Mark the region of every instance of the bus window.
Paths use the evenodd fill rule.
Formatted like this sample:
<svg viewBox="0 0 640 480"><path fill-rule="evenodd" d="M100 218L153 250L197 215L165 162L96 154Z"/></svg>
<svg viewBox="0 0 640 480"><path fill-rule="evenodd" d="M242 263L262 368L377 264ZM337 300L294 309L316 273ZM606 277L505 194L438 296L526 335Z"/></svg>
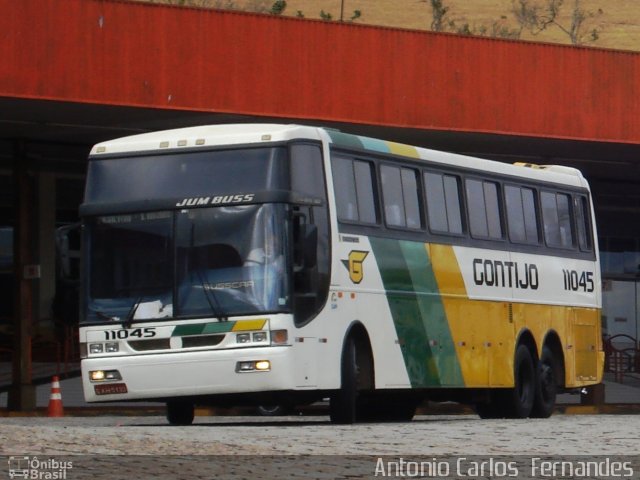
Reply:
<svg viewBox="0 0 640 480"><path fill-rule="evenodd" d="M505 195L507 219L509 234L511 241L518 243L538 244L538 233L536 217L534 190L527 188L523 188L511 186L505 186Z"/></svg>
<svg viewBox="0 0 640 480"><path fill-rule="evenodd" d="M550 247L573 248L573 241L571 225L570 207L569 196L565 194L549 192L542 192L541 197L545 240Z"/></svg>
<svg viewBox="0 0 640 480"><path fill-rule="evenodd" d="M574 207L577 223L577 236L580 250L585 251L592 251L591 231L589 219L589 211L587 198L581 195L574 198Z"/></svg>
<svg viewBox="0 0 640 480"><path fill-rule="evenodd" d="M422 217L419 198L418 187L418 181L417 172L412 169L401 169L404 202L407 227L413 229L422 229Z"/></svg>
<svg viewBox="0 0 640 480"><path fill-rule="evenodd" d="M332 161L333 177L336 201L338 219L342 221L358 221L359 217L357 206L355 183L353 171L353 162L348 159L340 157L334 157Z"/></svg>
<svg viewBox="0 0 640 480"><path fill-rule="evenodd" d="M502 233L498 192L498 185L492 182L468 179L466 182L466 190L468 201L470 228L472 236L479 238L502 239Z"/></svg>
<svg viewBox="0 0 640 480"><path fill-rule="evenodd" d="M462 234L462 224L461 215L459 185L457 177L450 175L445 175L429 172L424 174L424 178L427 201L427 207L429 226L432 231L441 233Z"/></svg>
<svg viewBox="0 0 640 480"><path fill-rule="evenodd" d="M402 191L401 177L399 168L386 166L382 165L380 169L385 217L387 225L397 227L406 227L406 219Z"/></svg>
<svg viewBox="0 0 640 480"><path fill-rule="evenodd" d="M358 161L354 161L354 167L358 205L360 216L360 222L372 224L377 223L377 217L376 213L374 192L372 166L369 162Z"/></svg>
<svg viewBox="0 0 640 480"><path fill-rule="evenodd" d="M369 224L376 224L377 220L372 167L371 163L342 157L333 157L332 162L334 184L338 214L338 219L344 221L352 221Z"/></svg>
<svg viewBox="0 0 640 480"><path fill-rule="evenodd" d="M416 173L415 170L406 168L392 167L384 165L381 168L381 177L383 196L383 201L386 221L389 226L416 229L421 229L421 220Z"/></svg>

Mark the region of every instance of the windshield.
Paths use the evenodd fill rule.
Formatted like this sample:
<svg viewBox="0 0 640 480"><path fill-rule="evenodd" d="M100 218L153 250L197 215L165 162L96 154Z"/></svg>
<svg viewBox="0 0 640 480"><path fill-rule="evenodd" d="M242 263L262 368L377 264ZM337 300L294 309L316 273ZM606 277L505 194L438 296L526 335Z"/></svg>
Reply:
<svg viewBox="0 0 640 480"><path fill-rule="evenodd" d="M150 199L179 199L190 197L217 195L231 195L281 189L288 190L288 180L286 166L286 147L255 147L253 148L173 153L102 159L92 159L89 163L85 196L85 203L135 202L146 201Z"/></svg>
<svg viewBox="0 0 640 480"><path fill-rule="evenodd" d="M221 207L97 217L88 222L88 280L86 321L127 321L143 319L210 317L222 318L234 315L289 311L287 262L287 225L284 205L266 204Z"/></svg>

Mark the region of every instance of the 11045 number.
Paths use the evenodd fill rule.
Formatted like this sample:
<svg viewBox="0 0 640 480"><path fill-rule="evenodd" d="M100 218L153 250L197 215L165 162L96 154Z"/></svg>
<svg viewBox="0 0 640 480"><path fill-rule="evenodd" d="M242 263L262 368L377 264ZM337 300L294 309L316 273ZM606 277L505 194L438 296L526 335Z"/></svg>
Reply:
<svg viewBox="0 0 640 480"><path fill-rule="evenodd" d="M112 340L134 338L151 338L156 336L155 328L151 327L145 328L139 328L127 330L127 329L114 330L110 330L104 331L106 341L107 340Z"/></svg>
<svg viewBox="0 0 640 480"><path fill-rule="evenodd" d="M593 272L587 271L583 271L581 272L574 270L563 269L564 285L564 290L569 291L575 291L594 292L595 284L593 278Z"/></svg>

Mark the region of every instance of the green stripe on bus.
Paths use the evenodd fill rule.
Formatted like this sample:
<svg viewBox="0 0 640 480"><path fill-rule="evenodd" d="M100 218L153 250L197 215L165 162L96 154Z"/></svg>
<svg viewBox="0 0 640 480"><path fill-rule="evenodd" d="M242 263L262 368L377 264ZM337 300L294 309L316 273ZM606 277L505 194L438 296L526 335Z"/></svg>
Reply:
<svg viewBox="0 0 640 480"><path fill-rule="evenodd" d="M440 384L444 386L465 386L460 365L456 353L455 346L431 261L427 252L427 246L421 243L401 241L400 245L412 279L413 287L416 293L423 323L428 338L435 343L431 348L437 352L434 356Z"/></svg>
<svg viewBox="0 0 640 480"><path fill-rule="evenodd" d="M233 322L213 322L197 324L188 324L176 326L172 333L172 337L181 336L191 336L207 334L228 332L232 329L236 322L232 321Z"/></svg>
<svg viewBox="0 0 640 480"><path fill-rule="evenodd" d="M219 322L207 323L204 327L203 334L226 333L231 331L237 322L233 321L227 321L225 322Z"/></svg>
<svg viewBox="0 0 640 480"><path fill-rule="evenodd" d="M365 148L358 136L347 134L333 130L327 130L333 144L340 147L360 149L358 150L364 150Z"/></svg>
<svg viewBox="0 0 640 480"><path fill-rule="evenodd" d="M429 338L425 328L419 303L413 287L413 282L399 241L385 239L369 238L387 294L387 298L400 344L408 374L412 387L440 386L440 382L434 358L429 343Z"/></svg>

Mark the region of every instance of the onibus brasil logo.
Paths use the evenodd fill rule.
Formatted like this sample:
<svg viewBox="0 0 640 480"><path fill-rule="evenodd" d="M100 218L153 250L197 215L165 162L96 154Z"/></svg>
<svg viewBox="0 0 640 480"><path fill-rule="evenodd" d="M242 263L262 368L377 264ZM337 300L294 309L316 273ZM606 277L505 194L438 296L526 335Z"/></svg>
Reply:
<svg viewBox="0 0 640 480"><path fill-rule="evenodd" d="M10 479L19 478L41 480L65 480L67 477L67 471L73 468L72 461L62 461L51 458L45 460L41 460L36 457L22 456L10 456L8 460L9 472Z"/></svg>

